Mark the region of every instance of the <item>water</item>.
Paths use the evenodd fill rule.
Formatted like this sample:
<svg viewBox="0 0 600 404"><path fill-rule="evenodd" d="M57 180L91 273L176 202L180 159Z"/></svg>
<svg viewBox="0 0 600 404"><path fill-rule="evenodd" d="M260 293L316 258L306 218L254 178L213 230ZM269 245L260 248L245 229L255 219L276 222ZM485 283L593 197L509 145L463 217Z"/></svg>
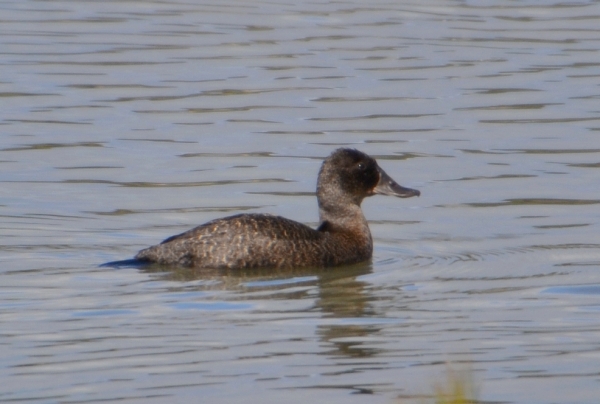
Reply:
<svg viewBox="0 0 600 404"><path fill-rule="evenodd" d="M600 347L600 263L598 171L600 158L600 89L599 2L354 2L151 2L19 1L2 4L0 178L0 316L1 330L0 402L61 403L92 402L292 402L373 403L418 402L446 372L447 365L470 370L486 403L597 403ZM420 199L371 198L363 204L376 243L373 262L324 272L205 274L190 270L158 272L98 267L102 262L130 258L137 250L210 219L239 212L269 212L316 225L315 180L322 159L338 146L352 146L377 157L381 166L401 184L422 190Z"/></svg>

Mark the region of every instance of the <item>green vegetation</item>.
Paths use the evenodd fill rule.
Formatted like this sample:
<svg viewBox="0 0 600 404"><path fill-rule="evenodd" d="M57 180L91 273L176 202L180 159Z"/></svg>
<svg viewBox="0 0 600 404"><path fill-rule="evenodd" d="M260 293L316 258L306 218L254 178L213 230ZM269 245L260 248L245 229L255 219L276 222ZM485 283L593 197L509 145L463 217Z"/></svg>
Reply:
<svg viewBox="0 0 600 404"><path fill-rule="evenodd" d="M419 401L420 404L476 404L480 402L478 399L478 392L474 382L470 371L458 371L449 367L448 368L445 376L445 380L434 382L432 387L433 393L426 395L426 398L421 398Z"/></svg>
<svg viewBox="0 0 600 404"><path fill-rule="evenodd" d="M436 383L434 386L434 400L435 404L475 404L478 402L477 397L477 392L470 373L464 372L457 372L449 368L446 379L443 383Z"/></svg>

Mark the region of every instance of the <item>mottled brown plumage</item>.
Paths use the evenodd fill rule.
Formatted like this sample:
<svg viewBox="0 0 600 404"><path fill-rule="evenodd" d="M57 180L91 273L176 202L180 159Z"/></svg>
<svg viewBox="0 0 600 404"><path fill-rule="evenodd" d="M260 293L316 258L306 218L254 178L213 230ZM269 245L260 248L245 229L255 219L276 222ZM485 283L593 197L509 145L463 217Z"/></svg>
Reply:
<svg viewBox="0 0 600 404"><path fill-rule="evenodd" d="M356 263L367 260L372 256L373 244L367 221L363 216L360 204L364 198L377 193L402 197L419 196L419 191L401 187L396 183L379 167L374 159L359 151L350 149L337 149L325 160L319 173L317 191L321 224L316 230L298 222L281 217L263 214L242 214L214 220L183 233L166 239L162 243L140 251L135 259L169 265L189 266L203 268L270 268L325 267Z"/></svg>

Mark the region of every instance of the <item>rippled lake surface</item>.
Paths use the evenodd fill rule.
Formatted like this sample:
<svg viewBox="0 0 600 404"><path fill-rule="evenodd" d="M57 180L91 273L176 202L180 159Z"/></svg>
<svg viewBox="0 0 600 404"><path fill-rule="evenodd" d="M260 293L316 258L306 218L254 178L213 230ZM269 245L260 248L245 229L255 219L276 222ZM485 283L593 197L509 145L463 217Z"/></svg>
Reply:
<svg viewBox="0 0 600 404"><path fill-rule="evenodd" d="M600 3L544 1L225 1L216 2L138 1L9 1L1 4L0 87L0 353L0 402L239 403L414 403L430 393L449 367L468 369L478 386L481 400L492 403L598 403L600 383ZM376 242L373 262L321 272L206 274L190 270L152 272L134 268L105 268L99 264L132 257L139 249L214 218L239 212L269 212L316 226L318 216L314 190L321 159L340 146L355 147L378 158L380 165L403 185L419 189L423 196L406 200L377 196L362 204Z"/></svg>

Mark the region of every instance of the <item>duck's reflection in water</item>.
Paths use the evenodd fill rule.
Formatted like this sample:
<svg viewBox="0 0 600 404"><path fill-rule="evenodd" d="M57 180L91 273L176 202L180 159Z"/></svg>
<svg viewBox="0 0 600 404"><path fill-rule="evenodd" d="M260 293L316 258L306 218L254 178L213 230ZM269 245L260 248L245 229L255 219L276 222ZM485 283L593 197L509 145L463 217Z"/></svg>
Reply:
<svg viewBox="0 0 600 404"><path fill-rule="evenodd" d="M274 270L270 269L237 270L233 271L191 268L172 268L153 265L141 269L145 272L155 274L162 280L185 282L174 287L188 292L192 290L234 292L219 294L220 299L227 298L238 302L242 300L248 301L257 299L286 300L296 300L309 299L315 303L302 311L321 313L316 332L322 342L331 348L326 354L335 356L340 355L348 357L367 357L375 354L379 351L371 347L360 347L368 336L379 332L381 325L371 319L383 317L370 303L376 298L368 293L368 283L358 278L372 272L372 262L366 262L349 266L321 269Z"/></svg>

